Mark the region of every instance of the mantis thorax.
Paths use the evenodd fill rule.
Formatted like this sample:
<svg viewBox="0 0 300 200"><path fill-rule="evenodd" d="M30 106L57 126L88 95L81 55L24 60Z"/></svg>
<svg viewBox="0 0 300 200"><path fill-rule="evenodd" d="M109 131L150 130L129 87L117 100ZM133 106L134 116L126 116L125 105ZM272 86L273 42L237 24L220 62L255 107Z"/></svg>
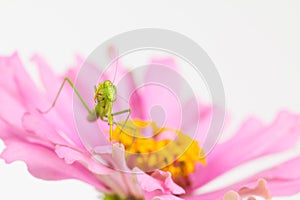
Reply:
<svg viewBox="0 0 300 200"><path fill-rule="evenodd" d="M98 87L96 88L95 89L94 100L98 102L99 103L104 103L114 102L116 100L117 92L116 86L109 80L105 80L104 82L99 83Z"/></svg>

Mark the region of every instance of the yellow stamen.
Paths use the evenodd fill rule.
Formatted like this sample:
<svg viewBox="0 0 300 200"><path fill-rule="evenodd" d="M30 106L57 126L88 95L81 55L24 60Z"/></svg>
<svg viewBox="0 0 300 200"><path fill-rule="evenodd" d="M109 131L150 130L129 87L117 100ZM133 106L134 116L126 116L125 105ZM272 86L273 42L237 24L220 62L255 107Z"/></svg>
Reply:
<svg viewBox="0 0 300 200"><path fill-rule="evenodd" d="M185 187L188 186L189 180L188 176L195 171L195 167L199 163L205 166L206 162L203 149L200 148L198 142L178 130L167 127L160 128L153 122L147 122L139 120L126 122L126 126L135 128L135 130L125 128L121 131L119 126L116 127L112 135L112 139L123 144L126 150L128 165L132 167L136 166L142 169L159 169L170 172L175 182L180 185ZM159 139L159 136L162 136L166 133L173 133L175 137L163 139ZM143 133L146 129L149 132L150 127L152 132L152 137L146 138Z"/></svg>

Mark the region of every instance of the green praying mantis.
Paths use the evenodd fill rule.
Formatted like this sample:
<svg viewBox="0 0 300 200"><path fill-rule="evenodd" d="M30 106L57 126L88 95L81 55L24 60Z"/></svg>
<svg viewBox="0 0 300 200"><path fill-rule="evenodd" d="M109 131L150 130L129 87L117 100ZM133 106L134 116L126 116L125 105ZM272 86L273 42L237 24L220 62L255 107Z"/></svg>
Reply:
<svg viewBox="0 0 300 200"><path fill-rule="evenodd" d="M45 111L40 111L45 114L49 112L53 108L54 108L60 94L61 94L62 90L67 82L72 88L82 104L88 113L87 118L88 121L93 122L99 119L103 121L108 123L109 127L109 138L112 143L113 136L113 125L121 126L121 130L123 130L129 118L132 109L127 109L117 112L113 113L112 111L114 103L117 97L117 89L115 85L109 80L105 80L94 87L95 91L94 97L95 105L94 109L90 109L87 104L82 97L72 81L71 81L69 77L65 77L63 81L53 102L49 109ZM114 116L124 114L128 113L124 123L122 124L114 121ZM117 63L116 65L116 70L117 72ZM114 77L116 75L116 71L115 73Z"/></svg>

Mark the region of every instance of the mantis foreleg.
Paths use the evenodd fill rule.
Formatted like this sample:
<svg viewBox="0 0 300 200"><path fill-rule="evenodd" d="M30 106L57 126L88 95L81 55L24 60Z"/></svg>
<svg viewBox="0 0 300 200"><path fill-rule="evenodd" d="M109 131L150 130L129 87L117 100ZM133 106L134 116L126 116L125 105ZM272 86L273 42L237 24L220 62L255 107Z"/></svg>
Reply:
<svg viewBox="0 0 300 200"><path fill-rule="evenodd" d="M118 139L120 142L120 138L122 131L124 128L129 118L131 111L131 109L127 109L122 111L116 112L111 114L112 117L118 115L126 113L128 113L124 123L123 124L120 130L119 137L118 135ZM112 138L112 134L111 132L111 136Z"/></svg>

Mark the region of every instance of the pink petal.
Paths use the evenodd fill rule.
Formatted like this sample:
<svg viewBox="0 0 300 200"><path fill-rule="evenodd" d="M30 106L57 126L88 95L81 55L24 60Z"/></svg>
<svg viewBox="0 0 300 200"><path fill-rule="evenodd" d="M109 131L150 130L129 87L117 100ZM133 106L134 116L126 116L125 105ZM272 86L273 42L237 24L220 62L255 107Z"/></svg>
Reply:
<svg viewBox="0 0 300 200"><path fill-rule="evenodd" d="M20 127L22 126L21 119L26 110L25 109L21 102L11 94L4 90L4 88L0 88L0 92L1 96L0 101L0 117L6 121L7 121Z"/></svg>
<svg viewBox="0 0 300 200"><path fill-rule="evenodd" d="M292 195L299 192L300 184L300 172L299 168L300 164L300 157L297 157L293 159L283 163L271 169L267 170L264 171L244 181L243 182L242 184L250 183L254 180L260 178L261 178L265 179L268 183L268 187L270 190L272 195L275 196L287 196Z"/></svg>
<svg viewBox="0 0 300 200"><path fill-rule="evenodd" d="M82 146L82 139L76 134L77 130L81 132L84 130L89 133L84 139L88 138L93 135L92 141L100 141L95 138L99 135L97 134L93 134L94 132L99 130L96 124L92 124L86 121L86 117L88 113L84 108L82 104L74 93L72 87L66 82L59 96L55 106L52 110L43 115L47 120L52 122L57 128L61 128L68 138L72 139L78 146ZM48 95L48 101L47 105L36 107L40 110L44 111L48 109L51 105L53 101L58 93L60 87L63 82L65 77L72 78L67 76L68 74L62 78L58 76L53 72L51 68L43 58L35 54L31 60L37 64L39 70L41 79ZM89 94L88 98L83 99L92 99L86 103L90 103L90 108L92 109L95 103L92 101L93 94L90 92L93 92L93 88L91 85L90 90L83 88L87 85L84 83L78 88L76 83L77 90L78 89L80 94L84 97ZM79 57L78 64L80 66L82 61ZM82 119L76 116L81 116L83 119L83 121L77 121ZM73 113L76 120L74 125ZM80 129L78 127L78 126L87 126ZM74 80L71 81L75 84ZM90 73L92 75L96 73ZM74 77L74 75L70 74ZM86 82L88 82L88 78Z"/></svg>
<svg viewBox="0 0 300 200"><path fill-rule="evenodd" d="M39 103L42 101L42 98L35 84L32 80L32 79L29 75L25 70L20 59L17 54L14 54L11 59L12 59L11 67L13 67L14 71L14 78L16 87L22 100L24 106L28 109L33 109L40 105Z"/></svg>
<svg viewBox="0 0 300 200"><path fill-rule="evenodd" d="M19 93L19 92L17 89L14 76L15 68L13 65L15 59L18 59L18 57L17 53L15 53L11 56L1 56L0 59L0 69L1 73L0 80L0 84L1 88L12 96L16 98L20 98Z"/></svg>
<svg viewBox="0 0 300 200"><path fill-rule="evenodd" d="M183 199L173 195L161 195L159 196L155 196L151 199L154 200L183 200Z"/></svg>
<svg viewBox="0 0 300 200"><path fill-rule="evenodd" d="M139 183L143 189L144 190L148 192L152 192L158 190L162 192L164 194L176 194L176 195L185 193L184 189L179 186L175 183L173 181L171 178L171 174L169 172L165 172L158 170L156 171L150 176L146 174L142 171L137 168L135 168L135 172L137 173L137 178Z"/></svg>
<svg viewBox="0 0 300 200"><path fill-rule="evenodd" d="M282 151L290 148L295 145L300 135L299 133L300 127L299 120L299 116L286 112L281 112L273 123L268 126L264 126L258 121L254 119L251 119L246 122L232 139L222 144L218 144L208 156L207 159L207 166L203 167L199 165L195 174L191 178L195 181L191 181L194 183L193 187L196 188L200 186L227 171L243 163L262 156ZM243 146L243 148L239 147Z"/></svg>
<svg viewBox="0 0 300 200"><path fill-rule="evenodd" d="M0 116L8 122L13 124L20 123L17 119L21 119L26 110L34 110L37 108L48 108L51 104L46 102L42 95L37 89L34 83L26 72L17 54L15 54L10 57L0 58L0 66L4 73L8 76L3 80L3 84L8 84L9 90L5 86L0 89L0 93L2 97L0 101L3 101L0 107L3 106L0 112ZM46 117L50 116L51 119L55 119L56 125L62 125L64 121L64 128L60 127L67 133L71 132L69 128L66 128L65 124L69 121L71 123L73 122L71 117L58 118L60 116L53 116L53 112L49 115L45 115ZM78 137L73 139L78 143L76 144L80 145L80 141ZM45 75L51 76L51 73L47 71ZM63 110L68 110L65 105ZM74 134L72 135L76 137L78 135ZM70 104L70 111L72 110ZM70 113L69 116L73 116ZM75 129L71 130L74 131Z"/></svg>
<svg viewBox="0 0 300 200"><path fill-rule="evenodd" d="M150 117L149 116L148 110L145 109L145 103L142 96L144 94L146 94L142 92L143 88L137 90L133 90L132 94L131 95L129 100L129 104L131 109L131 115L130 115L132 119L137 119L146 120Z"/></svg>
<svg viewBox="0 0 300 200"><path fill-rule="evenodd" d="M58 99L54 108L47 113L43 115L47 121L52 122L52 125L60 129L66 134L67 138L71 139L76 145L82 147L81 139L79 138L78 134L73 134L77 132L74 124L73 115L74 109L73 111L73 106L75 106L77 102L79 104L78 107L83 111L84 115L84 119L87 114L87 112L84 108L81 103L78 102L78 98L76 96L73 103L73 90L71 86L66 82L62 91L60 94ZM60 87L63 82L63 78L61 78L54 73L51 68L43 58L37 55L32 57L32 61L36 63L38 67L41 79L48 95L48 102L40 106L36 106L37 109L44 111L48 109L51 105L53 101L58 93ZM77 61L82 63L82 60Z"/></svg>
<svg viewBox="0 0 300 200"><path fill-rule="evenodd" d="M176 72L177 68L174 59L170 58L166 59L153 59L151 65L148 66L143 83L143 87L136 91L142 99L145 119L143 120L151 120L151 117L155 120L158 126L167 126L175 128L180 129L182 124L182 120L181 118L183 109L181 103L184 100L180 100L181 97L179 87L181 83L178 79L181 76ZM152 110L156 105L158 111ZM165 77L165 74L168 74L168 78ZM176 115L172 115L172 113L176 113ZM152 112L154 116L151 116Z"/></svg>
<svg viewBox="0 0 300 200"><path fill-rule="evenodd" d="M207 137L208 131L210 127L212 118L213 107L211 105L207 105L199 103L196 98L192 98L185 102L182 116L188 116L183 118L181 131L188 135L195 140L199 142L200 146L203 147L203 143L205 142L205 137Z"/></svg>
<svg viewBox="0 0 300 200"><path fill-rule="evenodd" d="M206 200L216 199L231 200L241 200L243 196L244 197L250 197L247 199L253 199L252 195L253 196L258 196L262 197L267 200L269 200L272 198L269 192L267 184L265 180L261 179L257 180L257 179L247 183L243 182L242 182L229 186L225 188L208 193L193 195L185 197L185 199L190 200L199 200L197 199Z"/></svg>
<svg viewBox="0 0 300 200"><path fill-rule="evenodd" d="M150 176L146 174L142 171L139 169L135 168L134 170L138 175L137 174L137 179L140 185L144 191L148 192L152 192L158 190L162 191L160 192L165 192L164 187L163 188L162 183Z"/></svg>
<svg viewBox="0 0 300 200"><path fill-rule="evenodd" d="M157 170L151 174L152 177L163 182L164 183L164 187L166 188L174 194L184 194L185 192L185 190L174 182L173 181L170 172L166 172L161 170Z"/></svg>
<svg viewBox="0 0 300 200"><path fill-rule="evenodd" d="M112 145L112 152L107 152L107 148L95 148L94 151L101 159L102 160L106 161L106 163L113 167L115 171L107 176L100 176L99 178L103 181L109 185L111 185L111 183L114 183L114 185L118 185L118 187L113 186L113 190L118 194L123 195L125 194L134 197L139 198L143 196L143 193L140 186L137 181L137 175L133 171L128 168L125 159L125 155L124 146L121 144L117 143Z"/></svg>
<svg viewBox="0 0 300 200"><path fill-rule="evenodd" d="M170 86L168 87L172 88L175 93L178 94L180 93L180 88L181 86L177 76L175 74L179 74L179 69L175 59L172 57L165 57L163 58L152 58L149 63L149 64L153 66L154 67L148 67L148 68L145 75L145 81L148 82L149 80L153 81L157 80L158 83L165 83L162 85ZM156 68L160 68L161 67L159 66L168 68L167 72L168 71L173 73L174 71L174 76L168 76L168 78L165 77L166 74L170 75L172 74L166 73L158 73L161 71Z"/></svg>
<svg viewBox="0 0 300 200"><path fill-rule="evenodd" d="M31 78L25 70L19 57L17 53L14 53L12 56L8 57L2 57L0 58L0 62L1 72L3 73L2 76L0 83L6 87L3 88L7 88L7 91L12 94L15 97L22 100L23 105L28 109L30 108L34 108L39 102L41 98L38 94L38 92L37 88Z"/></svg>
<svg viewBox="0 0 300 200"><path fill-rule="evenodd" d="M45 59L38 55L34 55L31 60L37 65L40 75L42 83L43 83L45 89L49 95L50 96L56 96L58 89L62 82L62 79L54 73L50 66L48 64L45 60ZM67 94L70 95L71 93L71 88L67 88L69 89L65 91L69 93ZM64 99L64 97L61 97L61 99Z"/></svg>
<svg viewBox="0 0 300 200"><path fill-rule="evenodd" d="M139 97L136 97L138 98L132 96L136 88L136 84L132 73L127 71L125 71L120 73L124 73L121 77L119 81L117 77L114 83L116 85L117 89L117 98L115 103L114 104L113 112L116 112L130 108L132 110L131 119L136 118L139 114L137 109L141 109L137 103L138 103ZM124 120L126 116L126 115L125 116L121 116L118 118L123 117Z"/></svg>
<svg viewBox="0 0 300 200"><path fill-rule="evenodd" d="M151 65L147 69L145 76L145 82L147 83L150 81L159 83L171 89L174 93L179 95L182 91L183 88L180 87L182 87L180 79L181 77L179 73L179 69L175 59L172 57L166 57L164 58L152 58L149 63ZM160 67L163 67L167 69L163 69ZM164 76L168 75L168 77L167 78Z"/></svg>
<svg viewBox="0 0 300 200"><path fill-rule="evenodd" d="M25 113L23 117L22 116L22 121L24 129L39 137L41 141L43 141L42 140L51 142L54 144L66 145L76 147L82 149L84 149L83 145L82 145L74 126L67 126L67 124L63 121L58 120L58 116L54 113L45 114L41 114L37 112L34 112L30 113Z"/></svg>
<svg viewBox="0 0 300 200"><path fill-rule="evenodd" d="M159 127L166 126L174 128L180 130L182 125L182 108L179 101L176 97L172 92L167 92L165 88L161 86L153 84L151 85L145 86L139 90L139 94L143 99L144 106L143 108L147 115L145 120L148 121L154 120ZM173 114L176 113L176 115Z"/></svg>
<svg viewBox="0 0 300 200"><path fill-rule="evenodd" d="M65 139L60 135L57 132L57 130L55 130L54 126L51 126L48 121L47 121L39 114L35 113L25 113L22 119L24 129L42 140L47 141L48 141L54 144L67 145L75 146L75 145L70 139L65 137ZM65 140L67 139L68 141Z"/></svg>
<svg viewBox="0 0 300 200"><path fill-rule="evenodd" d="M32 57L32 61L36 63L37 64L41 79L48 96L49 103L48 103L47 107L43 106L44 107L36 107L42 110L44 110L48 109L51 105L56 96L63 81L63 78L61 78L55 74L54 73L51 68L46 62L43 58L38 55L36 55ZM71 116L72 106L72 95L71 97L72 92L72 88L66 82L65 86L60 94L58 101L57 101L55 106L51 112L53 112L58 111L58 112L62 117L66 123L70 123L72 122L70 116Z"/></svg>
<svg viewBox="0 0 300 200"><path fill-rule="evenodd" d="M108 174L113 172L113 170L100 164L99 162L92 158L90 154L87 152L83 152L79 150L75 149L71 149L70 147L64 146L59 146L59 145L55 147L55 151L59 157L64 159L67 164L74 164L72 163L77 162L81 163L92 172L95 174Z"/></svg>
<svg viewBox="0 0 300 200"><path fill-rule="evenodd" d="M300 164L300 156L293 159L283 163L273 168L266 170L255 175L247 179L233 185L211 193L201 195L201 199L205 199L207 196L207 199L214 199L221 196L227 191L232 189L238 191L241 195L249 192L253 194L256 192L260 192L261 191L256 189L252 190L247 188L241 189L240 190L241 186L246 185L253 187L256 183L256 179L257 180L262 178L267 181L267 188L269 189L270 193L260 193L260 195L265 197L265 199L270 199L270 194L274 196L287 196L292 195L299 192L300 184L300 170L297 168ZM197 199L198 196L194 197L190 197L189 199Z"/></svg>
<svg viewBox="0 0 300 200"><path fill-rule="evenodd" d="M156 190L152 192L144 192L144 198L147 200L151 200L149 199L154 200L154 199L161 200L183 200L183 198L181 198L175 195L169 194L165 194L158 190Z"/></svg>
<svg viewBox="0 0 300 200"><path fill-rule="evenodd" d="M3 132L7 133L7 137L4 141L6 145L5 149L0 156L3 159L8 163L20 160L26 163L28 167L29 172L35 177L47 180L55 180L68 179L72 178L81 180L98 188L105 191L105 189L96 176L87 170L80 163L75 163L71 165L67 164L61 159L57 156L53 150L40 144L32 143L28 141L24 138L18 136L22 131L10 125L0 122L0 132L3 133Z"/></svg>

